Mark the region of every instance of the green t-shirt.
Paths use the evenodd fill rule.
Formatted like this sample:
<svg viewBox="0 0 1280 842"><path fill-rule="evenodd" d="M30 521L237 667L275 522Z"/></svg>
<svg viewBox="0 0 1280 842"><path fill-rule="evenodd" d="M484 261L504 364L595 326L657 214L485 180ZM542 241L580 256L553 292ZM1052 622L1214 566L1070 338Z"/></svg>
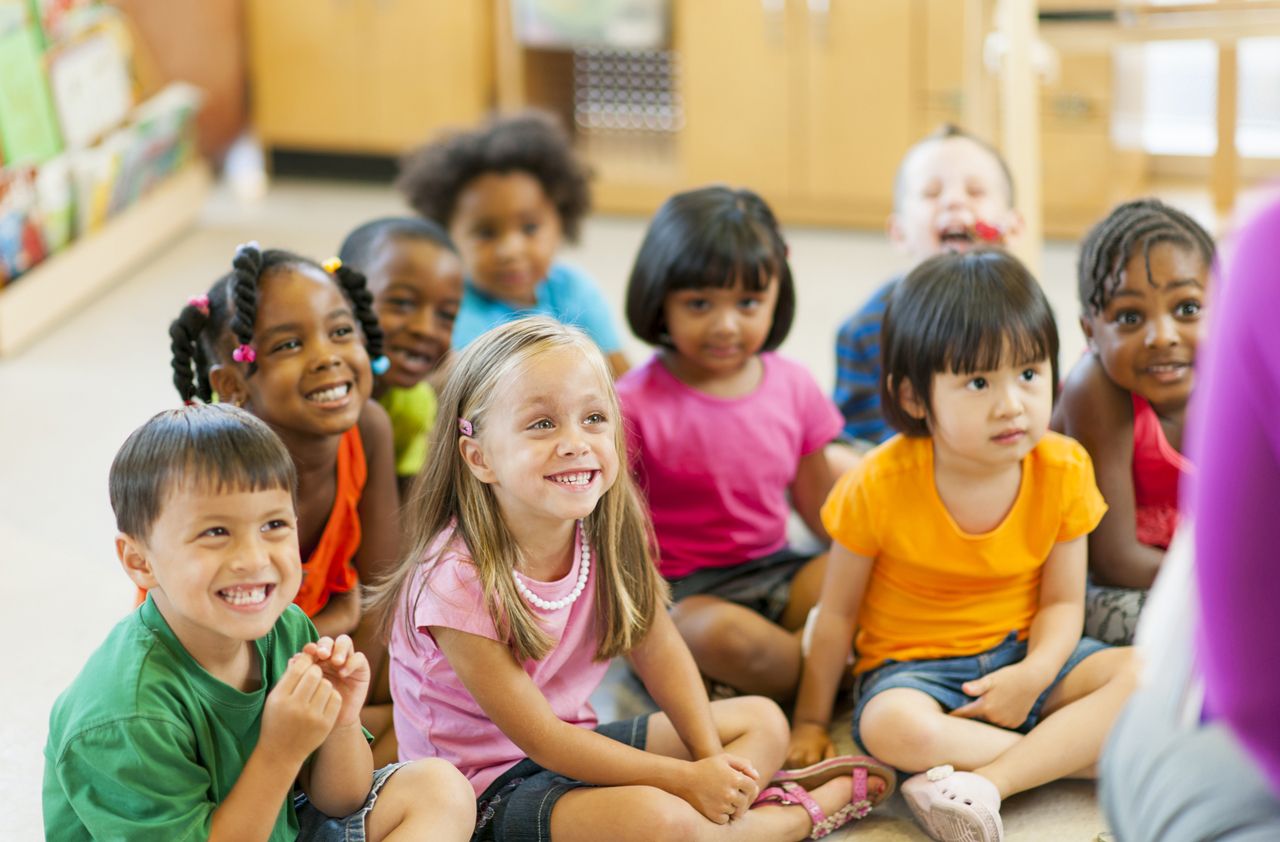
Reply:
<svg viewBox="0 0 1280 842"><path fill-rule="evenodd" d="M44 821L47 840L208 839L213 811L229 795L257 742L266 695L284 673L290 657L318 637L312 623L296 605L289 605L269 634L255 642L261 660L262 688L244 694L206 672L181 645L150 598L116 626L70 687L56 701L51 716L43 788ZM270 839L293 842L298 835L298 822L290 799L280 809Z"/></svg>
<svg viewBox="0 0 1280 842"><path fill-rule="evenodd" d="M437 411L437 397L431 386L424 381L407 390L393 387L387 389L378 400L388 414L392 423L397 477L416 476L426 463L430 430L435 422Z"/></svg>

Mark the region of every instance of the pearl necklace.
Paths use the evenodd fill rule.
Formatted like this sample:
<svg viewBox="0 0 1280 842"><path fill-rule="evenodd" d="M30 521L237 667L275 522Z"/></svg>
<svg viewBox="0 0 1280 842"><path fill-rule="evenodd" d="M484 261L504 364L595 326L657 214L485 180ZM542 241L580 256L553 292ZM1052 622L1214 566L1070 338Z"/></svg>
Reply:
<svg viewBox="0 0 1280 842"><path fill-rule="evenodd" d="M580 572L574 587L567 596L557 600L546 600L531 591L514 568L512 572L516 587L525 600L536 608L547 611L559 610L567 607L575 602L585 589L590 568L591 554L589 543L582 534L582 523L579 519L577 529L577 537L580 542L581 552Z"/></svg>

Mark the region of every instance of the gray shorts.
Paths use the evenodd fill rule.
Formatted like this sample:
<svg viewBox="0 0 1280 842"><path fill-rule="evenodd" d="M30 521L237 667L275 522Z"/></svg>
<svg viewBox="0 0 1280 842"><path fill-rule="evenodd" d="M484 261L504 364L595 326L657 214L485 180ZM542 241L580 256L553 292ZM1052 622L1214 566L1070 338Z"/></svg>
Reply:
<svg viewBox="0 0 1280 842"><path fill-rule="evenodd" d="M551 771L526 758L499 776L477 800L477 823L471 842L551 842L550 824L552 811L559 798L571 790L590 785ZM648 714L628 720L623 720L596 727L596 732L624 744L643 750L647 741Z"/></svg>
<svg viewBox="0 0 1280 842"><path fill-rule="evenodd" d="M727 567L704 568L682 578L671 580L672 604L690 596L703 595L714 596L745 607L775 623L781 619L789 601L792 583L795 576L814 556L786 548L767 556Z"/></svg>
<svg viewBox="0 0 1280 842"><path fill-rule="evenodd" d="M406 763L393 763L374 771L371 790L362 807L350 815L343 818L332 818L322 813L312 805L305 794L300 793L294 797L294 805L300 828L297 838L300 842L363 842L366 838L366 817L372 809L383 786L393 773Z"/></svg>

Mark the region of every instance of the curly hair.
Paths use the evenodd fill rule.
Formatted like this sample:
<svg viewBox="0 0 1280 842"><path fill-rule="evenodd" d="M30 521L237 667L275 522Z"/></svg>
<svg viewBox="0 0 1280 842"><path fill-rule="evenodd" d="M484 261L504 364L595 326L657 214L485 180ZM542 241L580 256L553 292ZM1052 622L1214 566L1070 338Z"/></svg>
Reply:
<svg viewBox="0 0 1280 842"><path fill-rule="evenodd" d="M569 137L550 113L530 110L515 115L496 118L478 128L448 134L408 153L401 161L401 172L395 184L411 206L424 217L448 228L461 192L473 180L488 173L525 172L536 179L557 211L565 239L576 242L581 220L590 209L589 170L574 152Z"/></svg>
<svg viewBox="0 0 1280 842"><path fill-rule="evenodd" d="M214 394L208 377L211 364L223 359L218 347L226 332L230 332L238 343L247 345L252 342L258 299L260 278L276 268L293 265L309 266L323 272L324 268L311 260L284 250L261 250L254 244L239 246L233 259L232 271L218 279L209 290L203 302L189 302L169 327L174 385L183 400L190 403L197 397L206 404L212 401ZM383 335L372 306L373 298L361 273L347 266L340 266L331 275L350 303L364 333L365 345L371 359L382 355ZM250 362L248 367L249 376L256 372L256 363Z"/></svg>
<svg viewBox="0 0 1280 842"><path fill-rule="evenodd" d="M1149 279L1150 275L1150 251L1154 245L1164 242L1172 243L1198 252L1207 267L1212 265L1216 254L1216 246L1210 234L1187 214L1153 197L1126 202L1113 209L1108 216L1090 230L1082 241L1078 265L1078 293L1084 313L1089 316L1102 312L1120 285L1125 268L1137 249L1141 248Z"/></svg>

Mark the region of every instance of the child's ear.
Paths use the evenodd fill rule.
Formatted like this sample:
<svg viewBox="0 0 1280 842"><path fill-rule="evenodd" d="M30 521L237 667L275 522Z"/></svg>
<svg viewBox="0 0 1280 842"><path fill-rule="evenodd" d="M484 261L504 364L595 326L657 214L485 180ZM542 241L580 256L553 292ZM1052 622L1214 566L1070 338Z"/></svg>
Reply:
<svg viewBox="0 0 1280 842"><path fill-rule="evenodd" d="M247 388L241 373L235 366L216 364L210 368L209 375L210 385L217 394L220 401L242 407L248 401Z"/></svg>
<svg viewBox="0 0 1280 842"><path fill-rule="evenodd" d="M906 235L900 216L896 212L890 214L886 221L886 225L885 229L888 238L895 247L902 250L907 248Z"/></svg>
<svg viewBox="0 0 1280 842"><path fill-rule="evenodd" d="M1011 245L1017 242L1024 230L1025 226L1025 220L1021 213L1015 209L1010 208L1005 218L1004 231L1004 237L1006 246Z"/></svg>
<svg viewBox="0 0 1280 842"><path fill-rule="evenodd" d="M153 571L144 546L138 539L125 533L118 533L115 541L117 555L122 567L131 580L139 587L148 590L157 586Z"/></svg>
<svg viewBox="0 0 1280 842"><path fill-rule="evenodd" d="M488 464L482 448L478 440L471 436L460 436L459 441L459 451L465 463L473 475L480 481L487 484L493 484L496 480L496 474Z"/></svg>
<svg viewBox="0 0 1280 842"><path fill-rule="evenodd" d="M1079 323L1086 340L1086 345L1090 353L1097 353L1097 348L1093 333L1093 324L1091 319L1082 315L1079 319Z"/></svg>
<svg viewBox="0 0 1280 842"><path fill-rule="evenodd" d="M901 378L895 384L896 397L902 409L914 418L925 421L927 414L926 408L909 379Z"/></svg>

